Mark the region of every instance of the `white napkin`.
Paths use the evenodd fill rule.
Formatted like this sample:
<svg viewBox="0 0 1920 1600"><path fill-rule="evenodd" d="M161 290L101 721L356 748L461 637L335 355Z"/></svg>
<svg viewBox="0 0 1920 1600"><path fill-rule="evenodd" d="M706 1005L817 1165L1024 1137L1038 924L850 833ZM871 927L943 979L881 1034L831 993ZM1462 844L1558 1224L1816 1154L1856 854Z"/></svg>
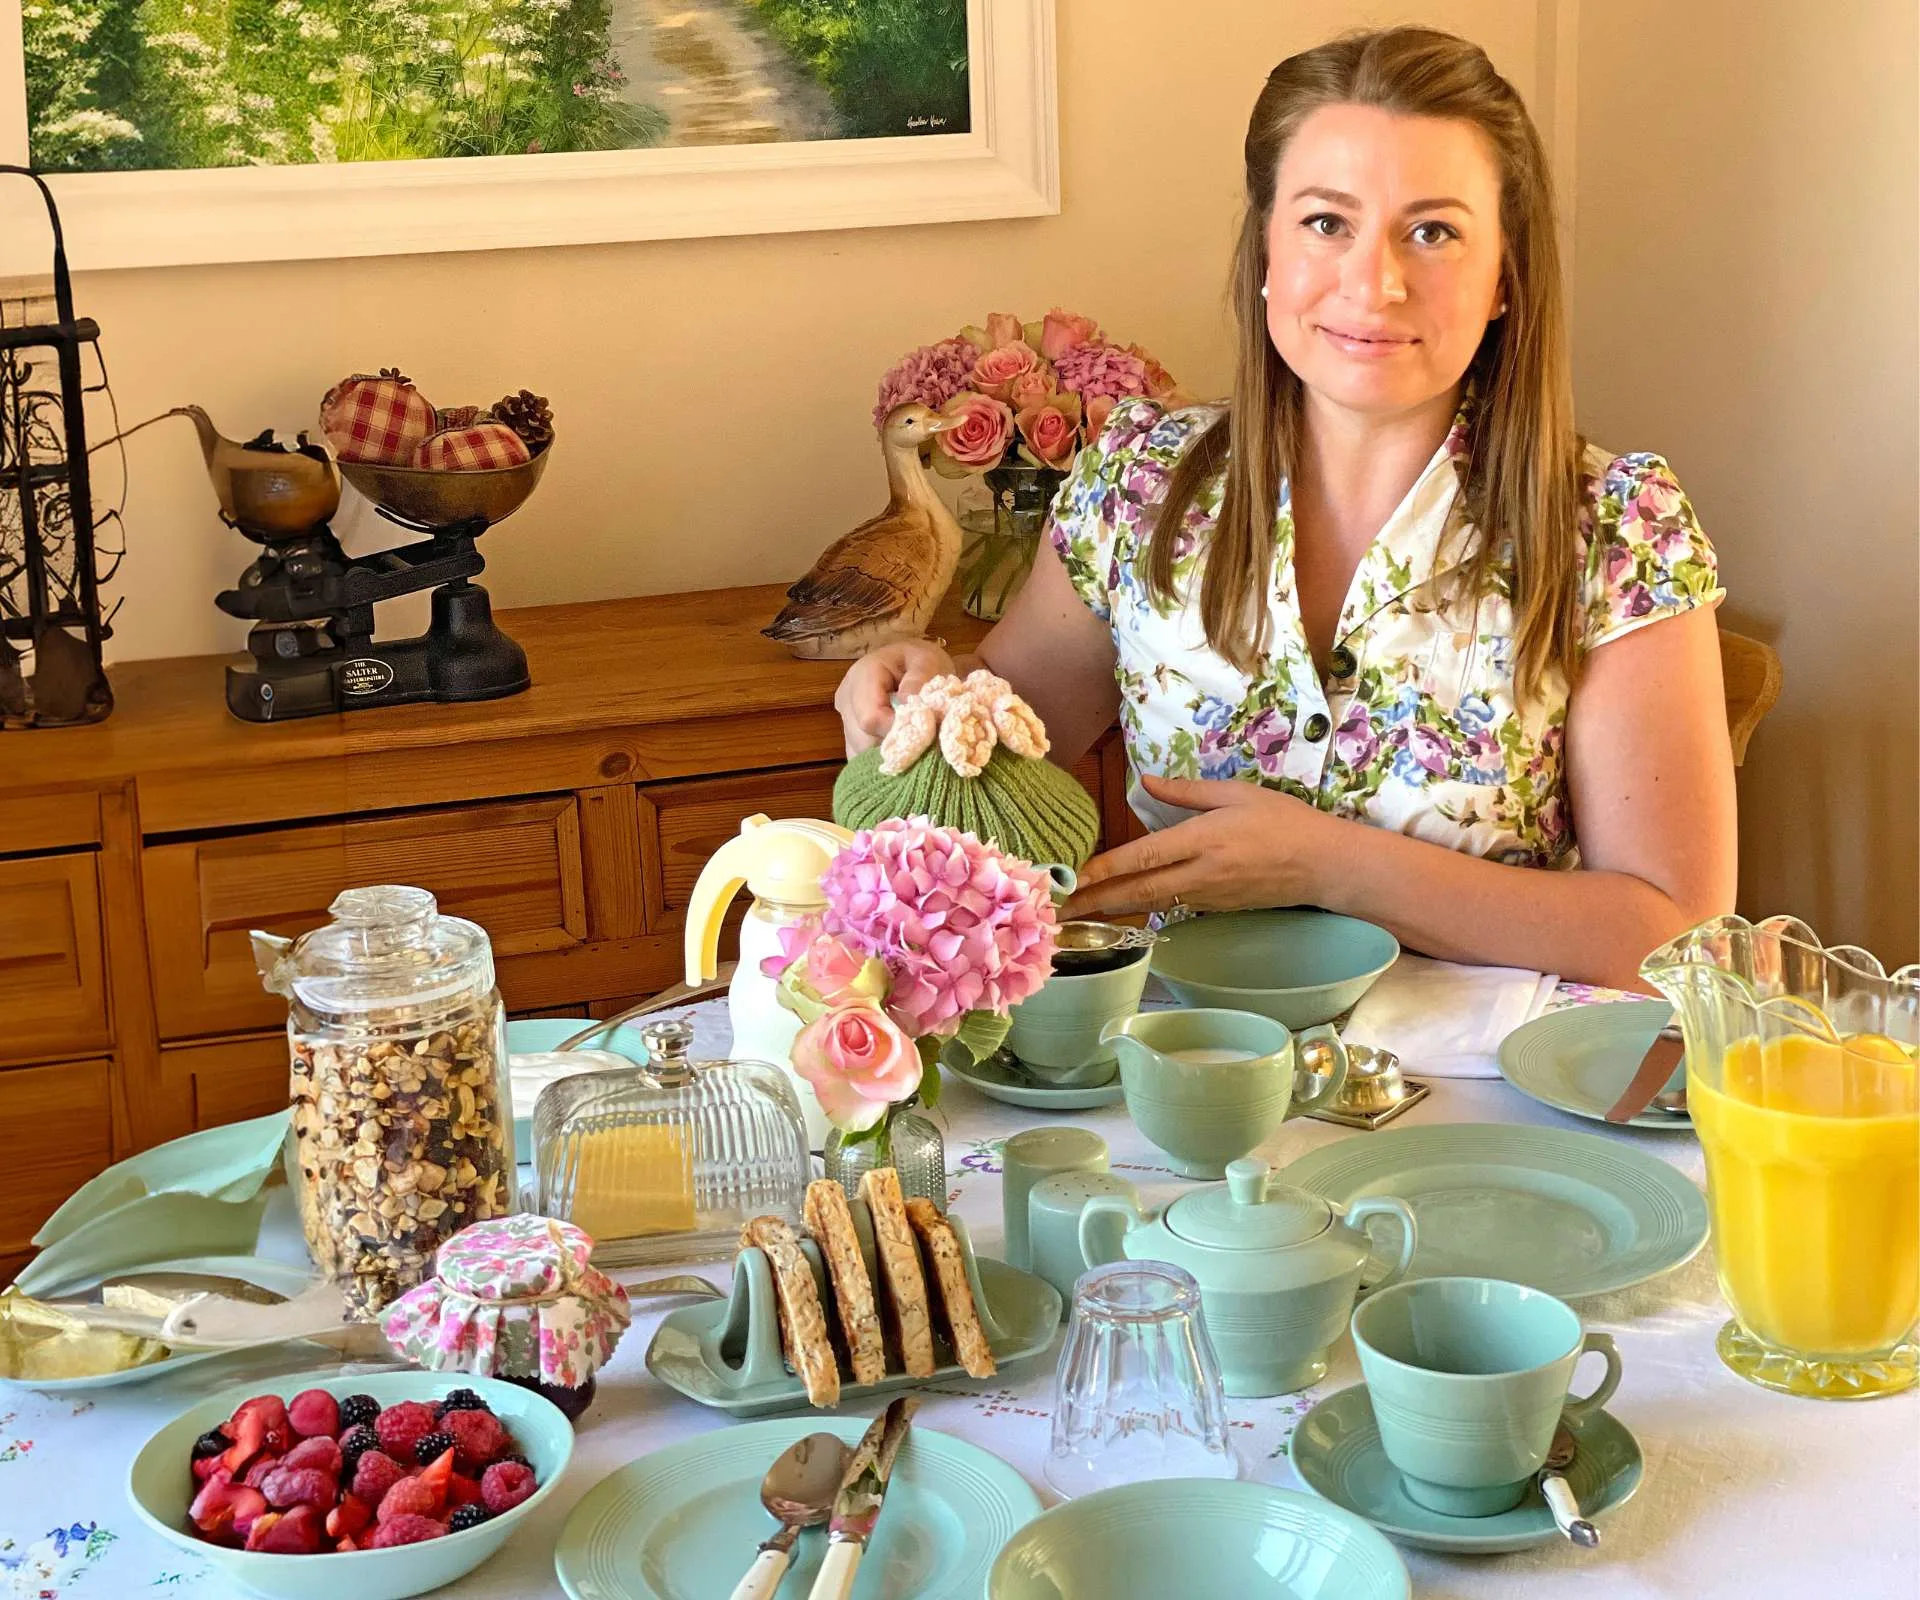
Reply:
<svg viewBox="0 0 1920 1600"><path fill-rule="evenodd" d="M1387 1049L1398 1055L1403 1071L1411 1077L1498 1077L1497 1047L1509 1032L1540 1015L1557 987L1557 976L1523 969L1456 964L1404 953L1357 1005L1341 1034L1347 1043Z"/></svg>

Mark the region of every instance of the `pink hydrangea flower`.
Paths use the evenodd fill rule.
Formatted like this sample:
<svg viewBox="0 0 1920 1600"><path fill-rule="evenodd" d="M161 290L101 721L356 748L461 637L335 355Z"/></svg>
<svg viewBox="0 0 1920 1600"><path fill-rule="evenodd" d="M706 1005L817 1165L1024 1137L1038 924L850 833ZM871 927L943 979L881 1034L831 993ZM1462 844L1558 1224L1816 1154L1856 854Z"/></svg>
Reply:
<svg viewBox="0 0 1920 1600"><path fill-rule="evenodd" d="M1110 345L1088 342L1071 346L1053 359L1061 389L1080 394L1085 401L1097 397L1143 396L1149 393L1150 382L1148 368L1138 356Z"/></svg>
<svg viewBox="0 0 1920 1600"><path fill-rule="evenodd" d="M822 926L884 963L893 981L885 1009L909 1036L951 1035L969 1010L1004 1012L1033 994L1051 970L1056 922L1047 878L1039 870L958 829L934 826L925 817L890 820L860 833L837 856L821 882L828 904Z"/></svg>
<svg viewBox="0 0 1920 1600"><path fill-rule="evenodd" d="M938 412L969 383L979 352L966 339L952 338L914 350L894 365L881 380L873 416L875 428L881 427L889 413L898 405L915 401Z"/></svg>

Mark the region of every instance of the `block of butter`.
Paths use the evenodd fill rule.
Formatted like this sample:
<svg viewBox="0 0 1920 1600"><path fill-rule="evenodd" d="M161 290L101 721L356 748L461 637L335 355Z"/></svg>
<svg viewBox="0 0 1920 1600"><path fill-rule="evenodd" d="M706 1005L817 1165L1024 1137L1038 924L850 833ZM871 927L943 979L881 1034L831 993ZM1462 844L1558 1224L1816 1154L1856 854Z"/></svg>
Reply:
<svg viewBox="0 0 1920 1600"><path fill-rule="evenodd" d="M573 1178L566 1218L599 1242L693 1230L696 1220L691 1144L688 1128L667 1124L631 1124L598 1129L579 1129L566 1135Z"/></svg>

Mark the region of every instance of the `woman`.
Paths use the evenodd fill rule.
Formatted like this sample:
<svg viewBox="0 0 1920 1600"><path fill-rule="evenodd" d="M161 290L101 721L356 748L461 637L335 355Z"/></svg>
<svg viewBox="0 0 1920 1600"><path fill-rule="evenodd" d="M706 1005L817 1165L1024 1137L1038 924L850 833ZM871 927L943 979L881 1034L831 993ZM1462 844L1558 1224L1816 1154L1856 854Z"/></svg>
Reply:
<svg viewBox="0 0 1920 1600"><path fill-rule="evenodd" d="M1047 721L1058 762L1076 762L1119 712L1149 834L1088 863L1073 915L1315 904L1385 925L1408 947L1442 958L1556 971L1571 979L1632 986L1643 954L1733 903L1735 804L1713 609L1721 597L1714 555L1664 460L1585 447L1575 432L1549 178L1541 143L1517 95L1476 46L1431 30L1404 28L1336 40L1282 62L1259 95L1245 143L1247 206L1231 272L1239 345L1231 404L1171 411L1146 399L1119 404L1062 489L1031 580L979 652ZM972 664L920 641L879 650L853 665L838 695L851 753L885 733L889 695Z"/></svg>

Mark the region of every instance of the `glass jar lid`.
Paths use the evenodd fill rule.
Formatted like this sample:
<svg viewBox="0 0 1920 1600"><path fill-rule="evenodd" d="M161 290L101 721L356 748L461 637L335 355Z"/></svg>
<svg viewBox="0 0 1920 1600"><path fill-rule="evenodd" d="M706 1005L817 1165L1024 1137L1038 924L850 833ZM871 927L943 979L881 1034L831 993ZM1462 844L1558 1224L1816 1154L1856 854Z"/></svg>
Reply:
<svg viewBox="0 0 1920 1600"><path fill-rule="evenodd" d="M1270 1164L1257 1158L1243 1158L1227 1165L1227 1184L1211 1186L1176 1200L1166 1214L1166 1227L1180 1238L1212 1248L1238 1250L1285 1248L1304 1243L1326 1232L1333 1216L1327 1199L1294 1186L1273 1182Z"/></svg>
<svg viewBox="0 0 1920 1600"><path fill-rule="evenodd" d="M344 890L329 907L330 921L280 949L264 977L268 987L320 1013L369 1012L395 1007L441 1004L466 994L491 992L495 980L490 944L484 930L468 920L440 914L433 894L421 888L398 885L380 885Z"/></svg>

